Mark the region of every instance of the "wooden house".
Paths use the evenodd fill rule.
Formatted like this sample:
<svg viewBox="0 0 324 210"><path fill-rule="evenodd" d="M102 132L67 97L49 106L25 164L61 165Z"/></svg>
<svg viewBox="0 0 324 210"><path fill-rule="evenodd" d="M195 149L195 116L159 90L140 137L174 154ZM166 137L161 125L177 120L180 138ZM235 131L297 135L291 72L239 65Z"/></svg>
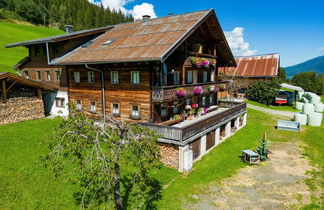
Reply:
<svg viewBox="0 0 324 210"><path fill-rule="evenodd" d="M246 124L246 109L245 104L231 103L219 100L219 95L227 90L228 81L220 81L217 75L219 67L230 66L235 67L236 63L213 9L151 19L146 15L142 20L128 23L119 24L68 52L49 60L49 65L66 69L66 81L69 101L74 103L77 109L86 111L88 117L99 118L103 115L136 122L155 131L162 136L159 141L163 159L166 164L182 171L189 171L193 163L212 148Z"/></svg>

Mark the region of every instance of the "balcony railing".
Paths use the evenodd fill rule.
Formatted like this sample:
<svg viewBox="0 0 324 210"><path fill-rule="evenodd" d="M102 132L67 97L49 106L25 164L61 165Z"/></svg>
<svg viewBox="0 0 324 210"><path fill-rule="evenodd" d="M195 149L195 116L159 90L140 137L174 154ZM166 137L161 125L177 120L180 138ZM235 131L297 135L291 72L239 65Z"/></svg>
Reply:
<svg viewBox="0 0 324 210"><path fill-rule="evenodd" d="M213 85L215 85L216 89L216 91L219 91L220 90L220 86L223 85L224 86L224 90L228 89L228 82L217 83L213 82L208 82L210 83L198 84L186 84L185 86L181 85L167 86L157 87L153 87L152 90L152 98L153 102L157 102L171 99L176 98L177 98L177 88L179 88L181 87L185 89L186 95L186 96L190 96L193 95L193 90L196 86L200 86L203 88L203 92L206 93L208 93L208 86Z"/></svg>
<svg viewBox="0 0 324 210"><path fill-rule="evenodd" d="M175 142L179 142L180 143L193 136L211 127L227 120L237 115L242 114L246 112L246 103L233 103L231 106L231 103L226 103L229 108L221 112L214 111L207 115L198 120L188 124L182 127L176 126L169 126L150 123L139 123L143 126L149 128L153 130L158 134L162 136L162 138Z"/></svg>

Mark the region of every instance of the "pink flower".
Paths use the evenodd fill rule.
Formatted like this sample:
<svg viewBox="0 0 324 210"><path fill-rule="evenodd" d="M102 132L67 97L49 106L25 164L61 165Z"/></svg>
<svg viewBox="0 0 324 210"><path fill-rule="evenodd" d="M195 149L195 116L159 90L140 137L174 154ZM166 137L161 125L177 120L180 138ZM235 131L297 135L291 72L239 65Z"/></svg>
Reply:
<svg viewBox="0 0 324 210"><path fill-rule="evenodd" d="M192 108L198 108L198 104L192 104Z"/></svg>

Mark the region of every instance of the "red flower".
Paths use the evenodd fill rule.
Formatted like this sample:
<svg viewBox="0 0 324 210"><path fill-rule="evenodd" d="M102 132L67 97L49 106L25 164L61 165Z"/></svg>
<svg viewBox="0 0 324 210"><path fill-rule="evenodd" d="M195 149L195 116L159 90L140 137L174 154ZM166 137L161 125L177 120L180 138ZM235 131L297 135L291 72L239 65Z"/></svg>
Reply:
<svg viewBox="0 0 324 210"><path fill-rule="evenodd" d="M192 104L192 108L198 108L198 104Z"/></svg>

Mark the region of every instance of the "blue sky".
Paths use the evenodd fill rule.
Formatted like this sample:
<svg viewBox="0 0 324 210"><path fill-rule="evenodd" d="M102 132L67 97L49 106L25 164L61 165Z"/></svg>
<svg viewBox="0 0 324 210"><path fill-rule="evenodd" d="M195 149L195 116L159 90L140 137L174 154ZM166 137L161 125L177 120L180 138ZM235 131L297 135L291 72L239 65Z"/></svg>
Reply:
<svg viewBox="0 0 324 210"><path fill-rule="evenodd" d="M154 10L155 14L159 17L167 15L171 13L177 14L205 9L214 8L219 21L224 31L233 32L234 28L239 27L241 35L244 39L245 49L248 42L248 49L250 54L264 54L276 52L280 54L281 58L281 66L286 66L293 65L324 54L324 0L308 0L303 1L299 0L273 0L269 1L255 0L236 1L216 0L201 0L197 1L189 0L175 0L171 1L159 0L101 0L109 5L115 5L132 12L140 8L135 6L144 6L143 2L150 4ZM142 13L141 9L136 11Z"/></svg>

